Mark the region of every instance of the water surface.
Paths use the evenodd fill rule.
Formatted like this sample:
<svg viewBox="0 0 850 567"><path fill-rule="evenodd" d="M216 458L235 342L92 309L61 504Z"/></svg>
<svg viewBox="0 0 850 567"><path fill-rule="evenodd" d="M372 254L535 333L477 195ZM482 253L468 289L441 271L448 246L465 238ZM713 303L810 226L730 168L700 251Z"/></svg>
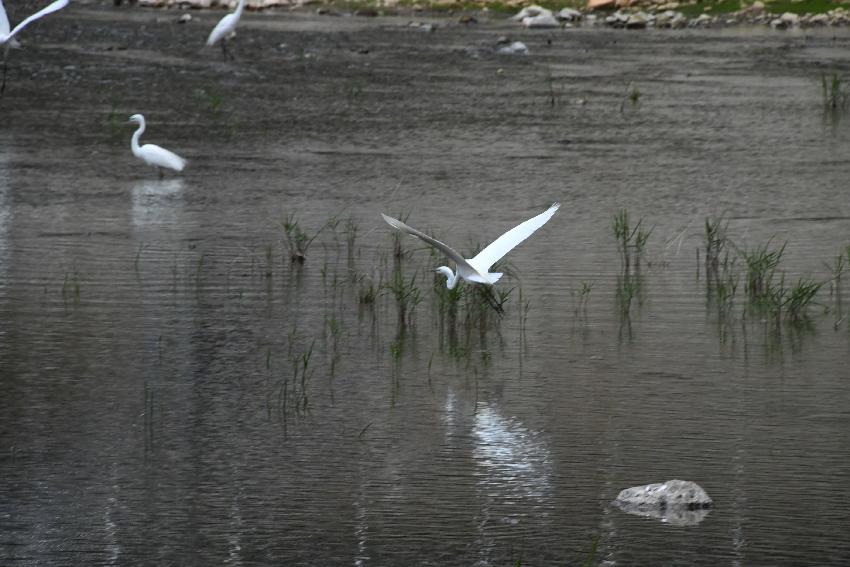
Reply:
<svg viewBox="0 0 850 567"><path fill-rule="evenodd" d="M177 25L178 12L114 9L103 4L65 10L28 31L26 48L11 53L9 85L0 107L0 552L3 564L516 565L581 564L598 540L594 563L629 565L841 565L850 561L847 530L850 331L838 287L822 287L808 322L798 326L745 312L743 290L726 318L709 302L698 252L706 215L725 216L731 240L743 248L788 241L780 270L787 280L830 277L825 267L848 243L850 212L845 186L850 121L822 114L821 73L847 73L849 34L843 29L781 33L733 30L630 33L592 29L531 33L496 20L465 28L445 19L432 35L408 28L406 18L325 18L299 13L247 14L230 61L200 47L219 13L197 13L188 25ZM550 223L509 257L512 270L498 288L512 291L504 318L446 320L439 308L431 270L443 262L410 239L400 270L422 293L409 324L399 325L397 304L389 292L364 305L361 294L392 276L394 240L378 212L399 215L468 252L559 199L564 205ZM716 505L699 525L682 527L624 514L608 505L622 488L674 478L698 481ZM621 267L610 219L622 207L652 228L635 301L624 317L616 292ZM191 160L185 174L161 179L130 155L128 116L139 111L149 120L143 141L162 144ZM310 236L335 217L312 243L303 266L290 263L281 223L292 213ZM529 57L494 56L497 37L508 34L529 44ZM578 299L582 283L593 285L585 304ZM636 106L629 101L630 84L642 93Z"/></svg>

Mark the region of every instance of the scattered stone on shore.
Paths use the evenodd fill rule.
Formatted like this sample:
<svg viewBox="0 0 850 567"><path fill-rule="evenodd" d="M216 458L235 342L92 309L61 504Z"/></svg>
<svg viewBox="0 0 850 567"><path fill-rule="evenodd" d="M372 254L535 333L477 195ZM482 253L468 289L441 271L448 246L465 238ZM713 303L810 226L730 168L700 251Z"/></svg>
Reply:
<svg viewBox="0 0 850 567"><path fill-rule="evenodd" d="M703 488L694 482L675 479L660 483L656 483L628 488L621 491L612 504L623 511L632 514L653 518L676 525L694 525L702 521L708 513L712 505L712 500Z"/></svg>
<svg viewBox="0 0 850 567"><path fill-rule="evenodd" d="M646 28L649 22L649 19L645 13L640 12L630 14L628 18L625 23L625 27L628 29L641 29Z"/></svg>
<svg viewBox="0 0 850 567"><path fill-rule="evenodd" d="M536 28L551 28L560 27L560 23L551 12L547 13L539 14L535 16L527 17L522 20L522 24L527 28L533 29Z"/></svg>
<svg viewBox="0 0 850 567"><path fill-rule="evenodd" d="M687 2L676 0L588 0L584 11L565 7L557 13L537 5L523 6L526 0L508 0L507 5L521 10L512 19L529 28L573 27L580 24L587 26L602 25L630 29L659 28L712 27L742 25L766 26L779 30L799 27L836 26L850 25L850 12L840 5L824 13L814 14L800 14L789 12L779 14L767 12L770 5L763 0L757 0L738 11L714 15L703 13L695 17L686 17L678 8ZM234 9L239 0L137 0L137 5L145 8ZM316 3L320 0L247 0L246 8L250 10L261 10L278 7L297 8ZM362 6L352 14L363 16L380 16L383 12L377 7ZM398 0L377 0L376 6L383 8L391 8L397 5ZM458 0L433 0L434 5L444 6L454 5ZM323 7L319 13L323 15L338 15L332 8ZM474 16L458 21L465 24L476 22ZM412 11L420 11L424 8L418 4L411 7ZM600 16L594 13L604 9Z"/></svg>
<svg viewBox="0 0 850 567"><path fill-rule="evenodd" d="M567 22L576 22L582 19L583 14L579 11L571 8L562 8L556 16L559 20Z"/></svg>
<svg viewBox="0 0 850 567"><path fill-rule="evenodd" d="M800 18L797 14L789 12L784 12L779 18L789 26L795 26L800 24Z"/></svg>

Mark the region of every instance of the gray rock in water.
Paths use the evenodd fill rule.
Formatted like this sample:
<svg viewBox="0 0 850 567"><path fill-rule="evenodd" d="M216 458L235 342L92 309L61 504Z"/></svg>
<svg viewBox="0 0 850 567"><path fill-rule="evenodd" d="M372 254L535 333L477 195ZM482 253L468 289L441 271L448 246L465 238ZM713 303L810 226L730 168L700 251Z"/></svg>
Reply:
<svg viewBox="0 0 850 567"><path fill-rule="evenodd" d="M707 516L712 503L711 499L702 487L693 482L674 479L663 483L656 483L629 488L621 491L613 503L617 507L627 513L648 517L652 517L674 525L694 525L699 523Z"/></svg>
<svg viewBox="0 0 850 567"><path fill-rule="evenodd" d="M497 53L504 55L527 55L529 51L526 45L522 42L518 41L514 41L508 45L498 48Z"/></svg>

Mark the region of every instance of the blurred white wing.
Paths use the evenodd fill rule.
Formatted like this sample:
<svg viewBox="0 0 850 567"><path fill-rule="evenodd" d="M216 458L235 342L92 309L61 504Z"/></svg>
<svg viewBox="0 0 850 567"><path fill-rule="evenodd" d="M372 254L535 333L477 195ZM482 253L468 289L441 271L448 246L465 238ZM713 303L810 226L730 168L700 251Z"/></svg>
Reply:
<svg viewBox="0 0 850 567"><path fill-rule="evenodd" d="M553 216L560 206L560 203L555 203L544 212L522 223L505 233L485 248L468 262L478 271L486 274L491 266L522 242L547 222Z"/></svg>
<svg viewBox="0 0 850 567"><path fill-rule="evenodd" d="M2 0L0 0L0 38L4 37L8 35L10 31L10 26L9 22Z"/></svg>
<svg viewBox="0 0 850 567"><path fill-rule="evenodd" d="M401 231L417 237L444 253L449 259L460 265L468 266L468 262L456 251L447 245L409 226L397 219L381 214L385 221L393 227Z"/></svg>
<svg viewBox="0 0 850 567"><path fill-rule="evenodd" d="M143 160L152 165L168 168L179 172L183 170L187 163L185 159L170 151L157 145L151 144L145 144L139 150Z"/></svg>
<svg viewBox="0 0 850 567"><path fill-rule="evenodd" d="M61 9L68 5L69 0L57 0L39 11L25 19L12 29L11 33L8 33L6 38L7 40L13 37L31 22L44 16ZM5 11L3 11L3 18L0 18L0 26L2 26L2 20L6 19L6 26L8 29L8 20L5 16Z"/></svg>

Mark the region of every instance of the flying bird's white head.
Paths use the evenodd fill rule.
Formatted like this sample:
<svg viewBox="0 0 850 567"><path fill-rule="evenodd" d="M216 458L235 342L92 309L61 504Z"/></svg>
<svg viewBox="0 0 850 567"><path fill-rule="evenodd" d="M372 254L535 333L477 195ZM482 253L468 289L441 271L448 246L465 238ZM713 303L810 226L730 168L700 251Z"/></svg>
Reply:
<svg viewBox="0 0 850 567"><path fill-rule="evenodd" d="M451 290L457 285L458 279L458 274L452 271L449 267L445 266L440 266L434 271L440 273L441 273L447 277L447 288Z"/></svg>

